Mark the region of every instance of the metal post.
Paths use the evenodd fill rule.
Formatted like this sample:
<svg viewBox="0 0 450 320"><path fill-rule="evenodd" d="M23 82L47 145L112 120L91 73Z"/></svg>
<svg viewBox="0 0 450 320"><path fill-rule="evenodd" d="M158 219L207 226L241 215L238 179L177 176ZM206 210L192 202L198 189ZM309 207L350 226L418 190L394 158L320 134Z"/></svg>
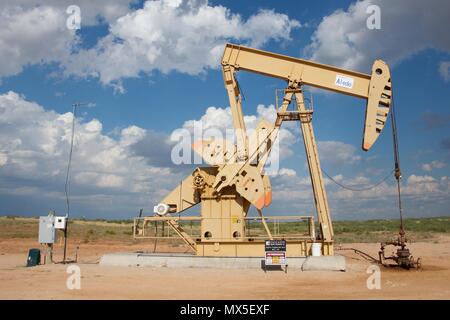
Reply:
<svg viewBox="0 0 450 320"><path fill-rule="evenodd" d="M46 264L51 264L53 261L53 244L51 243L47 243L46 246L45 263Z"/></svg>
<svg viewBox="0 0 450 320"><path fill-rule="evenodd" d="M71 143L68 162L66 177L65 185L66 205L66 221L64 231L64 246L63 263L66 263L67 245L67 241L68 229L70 209L69 194L70 171L73 149L73 145L75 129L76 109L79 106L86 105L89 103L75 103L72 105L73 109L72 126L71 139Z"/></svg>
<svg viewBox="0 0 450 320"><path fill-rule="evenodd" d="M309 170L317 214L321 232L322 240L331 241L333 237L333 232L331 219L329 211L328 202L324 185L320 163L312 123L312 111L305 108L302 89L298 89L295 93L296 102L300 118L300 123L308 166Z"/></svg>

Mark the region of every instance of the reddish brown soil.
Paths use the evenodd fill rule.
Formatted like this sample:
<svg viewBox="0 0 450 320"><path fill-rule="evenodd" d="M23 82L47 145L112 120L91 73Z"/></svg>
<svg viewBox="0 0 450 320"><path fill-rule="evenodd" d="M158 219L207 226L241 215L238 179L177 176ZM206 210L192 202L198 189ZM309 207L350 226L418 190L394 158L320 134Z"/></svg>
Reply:
<svg viewBox="0 0 450 320"><path fill-rule="evenodd" d="M366 270L371 263L350 251L336 251L347 257L347 272L304 272L292 269L286 274L280 271L272 271L265 273L261 270L201 269L185 269L126 267L104 267L97 264L101 255L108 252L153 251L153 244L90 243L80 245L78 265L81 269L81 290L70 290L65 286L68 276L65 265L59 264L45 265L29 268L25 267L28 249L38 246L35 241L23 239L0 240L0 299L450 299L450 237L442 237L433 242L421 242L410 245L413 255L422 257L424 266L422 270L410 270L381 268L381 290L367 290L366 282L369 275ZM376 257L379 244L348 244L343 247L355 247ZM161 251L183 252L186 248L161 245L157 247ZM61 260L61 247L55 249L55 261ZM74 257L74 245L70 245L69 256Z"/></svg>

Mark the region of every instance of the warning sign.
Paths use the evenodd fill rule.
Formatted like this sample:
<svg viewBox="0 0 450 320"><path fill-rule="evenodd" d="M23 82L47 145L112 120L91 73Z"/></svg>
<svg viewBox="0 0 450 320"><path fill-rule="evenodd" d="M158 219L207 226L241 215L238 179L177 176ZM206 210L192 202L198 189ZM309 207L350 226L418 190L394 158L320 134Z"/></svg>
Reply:
<svg viewBox="0 0 450 320"><path fill-rule="evenodd" d="M266 265L286 265L286 256L285 252L266 252Z"/></svg>
<svg viewBox="0 0 450 320"><path fill-rule="evenodd" d="M266 252L271 251L286 251L286 241L284 240L266 240L265 243L265 250Z"/></svg>
<svg viewBox="0 0 450 320"><path fill-rule="evenodd" d="M286 250L286 240L265 240L265 267L270 266L285 266L285 272L287 271Z"/></svg>

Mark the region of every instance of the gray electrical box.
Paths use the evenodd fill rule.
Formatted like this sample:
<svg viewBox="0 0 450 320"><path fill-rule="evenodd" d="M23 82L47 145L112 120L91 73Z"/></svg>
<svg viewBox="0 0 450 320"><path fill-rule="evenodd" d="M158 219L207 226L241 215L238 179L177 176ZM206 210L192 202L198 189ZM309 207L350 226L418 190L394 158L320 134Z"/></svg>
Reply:
<svg viewBox="0 0 450 320"><path fill-rule="evenodd" d="M66 225L66 217L62 216L55 216L55 229L65 229Z"/></svg>
<svg viewBox="0 0 450 320"><path fill-rule="evenodd" d="M41 216L39 220L39 243L44 244L53 244L55 241L55 217L53 216Z"/></svg>

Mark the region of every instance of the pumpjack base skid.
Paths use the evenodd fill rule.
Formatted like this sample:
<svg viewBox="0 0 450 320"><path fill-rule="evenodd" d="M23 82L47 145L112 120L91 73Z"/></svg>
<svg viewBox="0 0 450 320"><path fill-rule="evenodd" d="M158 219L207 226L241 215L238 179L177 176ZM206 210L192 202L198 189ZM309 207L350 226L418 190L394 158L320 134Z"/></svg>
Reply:
<svg viewBox="0 0 450 320"><path fill-rule="evenodd" d="M190 254L127 252L121 253L109 253L102 256L99 263L102 266L139 267L166 268L196 268L203 269L207 268L224 269L260 269L265 270L264 258L260 257L209 257L197 256ZM337 271L341 272L346 270L346 262L344 256L336 255L337 256L305 257L288 257L289 269L304 271ZM266 271L275 271L274 265Z"/></svg>
<svg viewBox="0 0 450 320"><path fill-rule="evenodd" d="M197 256L210 257L263 257L265 253L265 241L269 237L265 235L244 236L232 240L210 239L206 238L204 234L199 233L201 223L208 224L207 219L200 217L189 217L155 216L153 217L143 217L134 219L133 233L135 239L151 239L155 240L170 239L181 239L190 247L192 252ZM281 239L286 240L286 257L305 257L311 255L313 243L321 242L322 246L322 255L327 256L334 254L333 245L333 241L320 241L315 238L314 220L312 216L269 216L264 217L265 221L274 224L272 229L273 235L272 240ZM286 221L294 222L299 220L304 222L305 233L299 234L279 235L280 224L287 223ZM257 223L262 231L262 226L258 223L264 218L258 217L245 217L240 223L244 223L249 227Z"/></svg>
<svg viewBox="0 0 450 320"><path fill-rule="evenodd" d="M246 257L260 257L264 256L265 252L264 240L254 240L256 241L240 242L201 242L197 243L197 256L223 256ZM295 257L306 257L311 255L311 250L313 241L309 240L292 240L287 241L286 250L286 258ZM327 256L333 255L333 242L322 242L322 255Z"/></svg>

